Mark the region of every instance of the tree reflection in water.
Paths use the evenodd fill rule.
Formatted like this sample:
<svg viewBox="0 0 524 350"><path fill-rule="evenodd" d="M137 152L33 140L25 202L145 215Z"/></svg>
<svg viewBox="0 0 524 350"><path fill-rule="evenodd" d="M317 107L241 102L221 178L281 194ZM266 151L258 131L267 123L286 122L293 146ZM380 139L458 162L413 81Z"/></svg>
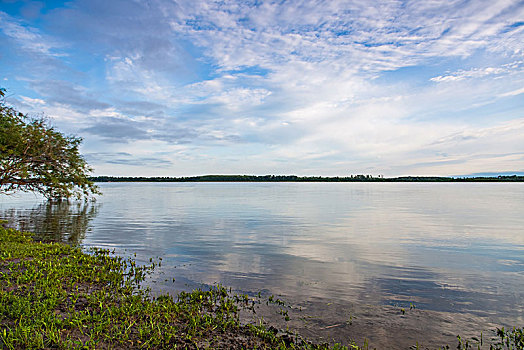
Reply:
<svg viewBox="0 0 524 350"><path fill-rule="evenodd" d="M48 242L62 242L73 245L79 245L85 237L87 231L91 229L90 224L91 220L97 216L101 204L94 202L72 202L62 201L60 202L44 202L30 209L22 209L10 208L0 212L0 218L8 221L8 226L21 230L34 233L33 239Z"/></svg>

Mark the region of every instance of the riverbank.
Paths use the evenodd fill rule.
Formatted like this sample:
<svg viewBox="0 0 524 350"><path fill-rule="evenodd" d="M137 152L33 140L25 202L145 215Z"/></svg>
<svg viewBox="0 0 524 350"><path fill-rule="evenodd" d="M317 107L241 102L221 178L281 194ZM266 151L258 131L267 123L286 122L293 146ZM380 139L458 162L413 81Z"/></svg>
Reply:
<svg viewBox="0 0 524 350"><path fill-rule="evenodd" d="M95 249L86 254L79 248L62 244L33 242L29 234L0 226L0 347L9 349L48 348L136 349L140 348L225 349L348 349L340 346L315 345L287 334L277 334L276 329L260 325L241 325L238 316L238 310L250 307L249 297L233 295L223 287L217 286L208 291L198 290L178 295L177 300L167 294L154 297L140 285L147 273L154 269L155 262L148 266L137 266L133 260L119 257L106 250Z"/></svg>
<svg viewBox="0 0 524 350"><path fill-rule="evenodd" d="M154 297L140 285L148 273L154 269L157 263L152 262L150 266L137 266L134 260L117 256L106 250L94 249L87 253L78 248L63 244L34 242L28 233L23 233L0 226L0 348L12 349L43 348L133 349L145 348L154 349L168 348L201 349L362 349L354 343L346 347L338 345L316 345L300 338L261 324L242 325L239 319L239 310L249 310L254 304L253 300L243 295L235 295L222 286L179 294L176 299L169 295L158 295ZM492 349L522 349L524 344L523 329L517 329L512 332L500 331L496 340L484 339L484 345ZM472 342L460 341L458 349L468 349Z"/></svg>

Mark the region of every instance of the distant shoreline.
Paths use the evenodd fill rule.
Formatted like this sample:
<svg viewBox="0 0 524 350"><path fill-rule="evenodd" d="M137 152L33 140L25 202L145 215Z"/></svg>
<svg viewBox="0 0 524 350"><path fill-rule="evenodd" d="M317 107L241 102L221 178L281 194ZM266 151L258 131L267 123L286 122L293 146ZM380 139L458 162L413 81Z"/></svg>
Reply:
<svg viewBox="0 0 524 350"><path fill-rule="evenodd" d="M353 175L345 177L300 176L290 175L265 175L261 176L253 175L202 175L204 176L181 177L129 177L99 176L91 177L90 180L94 182L524 182L524 176L514 175L510 175L486 177L439 177L417 176L408 176L388 178L382 177L374 177L370 175Z"/></svg>

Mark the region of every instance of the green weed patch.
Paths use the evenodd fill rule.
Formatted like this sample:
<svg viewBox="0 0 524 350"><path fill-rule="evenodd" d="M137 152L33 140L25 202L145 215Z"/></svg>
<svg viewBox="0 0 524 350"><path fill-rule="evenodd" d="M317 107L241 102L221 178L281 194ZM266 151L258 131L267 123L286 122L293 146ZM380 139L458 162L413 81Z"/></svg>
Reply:
<svg viewBox="0 0 524 350"><path fill-rule="evenodd" d="M36 349L49 348L72 349L297 349L327 349L327 345L316 345L277 335L263 326L241 325L238 316L239 307L248 302L248 298L231 295L224 287L216 286L207 291L201 290L179 294L176 299L168 295L154 297L140 285L153 266L137 266L133 260L116 256L107 250L94 249L86 253L79 248L56 243L33 242L29 234L6 228L0 227L0 349ZM343 349L336 345L333 349Z"/></svg>

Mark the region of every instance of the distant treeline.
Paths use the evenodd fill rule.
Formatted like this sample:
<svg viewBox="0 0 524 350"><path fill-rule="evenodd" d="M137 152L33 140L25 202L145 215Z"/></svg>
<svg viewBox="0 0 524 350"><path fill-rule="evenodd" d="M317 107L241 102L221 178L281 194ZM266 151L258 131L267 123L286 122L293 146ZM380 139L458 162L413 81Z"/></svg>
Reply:
<svg viewBox="0 0 524 350"><path fill-rule="evenodd" d="M103 176L91 177L90 179L95 182L524 182L524 176L513 175L509 176L483 177L428 177L410 176L390 178L378 177L374 177L370 175L353 175L345 177L298 176L292 175L265 175L261 176L251 175L202 175L204 176L182 177L123 177Z"/></svg>

